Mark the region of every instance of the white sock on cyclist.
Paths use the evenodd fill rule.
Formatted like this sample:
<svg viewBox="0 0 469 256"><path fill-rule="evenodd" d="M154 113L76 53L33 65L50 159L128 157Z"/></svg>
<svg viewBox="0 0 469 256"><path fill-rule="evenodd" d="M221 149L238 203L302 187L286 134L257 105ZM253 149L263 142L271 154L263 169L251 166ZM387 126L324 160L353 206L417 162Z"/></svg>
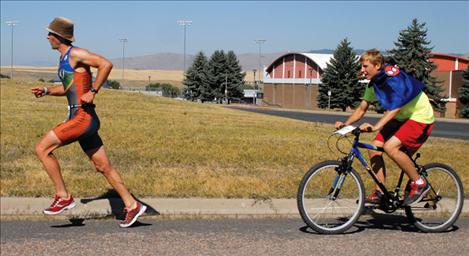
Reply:
<svg viewBox="0 0 469 256"><path fill-rule="evenodd" d="M423 179L422 178L421 176L415 183L418 185L423 185L425 183Z"/></svg>

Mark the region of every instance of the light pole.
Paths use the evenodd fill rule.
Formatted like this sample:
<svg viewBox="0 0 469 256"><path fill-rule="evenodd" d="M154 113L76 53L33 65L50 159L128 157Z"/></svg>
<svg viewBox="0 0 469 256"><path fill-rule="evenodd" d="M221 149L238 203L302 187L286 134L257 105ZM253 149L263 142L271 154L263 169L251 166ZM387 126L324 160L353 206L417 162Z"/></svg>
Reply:
<svg viewBox="0 0 469 256"><path fill-rule="evenodd" d="M310 74L310 86L312 86L312 76L313 68L311 67L309 68Z"/></svg>
<svg viewBox="0 0 469 256"><path fill-rule="evenodd" d="M10 79L13 79L13 49L14 42L13 44L14 32L14 27L20 22L16 21L6 21L6 24L11 27L11 62L10 75Z"/></svg>
<svg viewBox="0 0 469 256"><path fill-rule="evenodd" d="M262 68L261 63L261 45L267 41L264 39L258 39L254 41L259 45L259 68L258 66L259 79L258 79L260 82L260 76Z"/></svg>
<svg viewBox="0 0 469 256"><path fill-rule="evenodd" d="M184 62L183 66L184 68L183 70L185 74L186 68L186 28L191 25L192 21L186 20L178 20L177 23L182 26L184 27Z"/></svg>
<svg viewBox="0 0 469 256"><path fill-rule="evenodd" d="M255 79L256 75L256 71L258 70L254 69L253 70L253 83L254 89L257 89L256 78Z"/></svg>
<svg viewBox="0 0 469 256"><path fill-rule="evenodd" d="M328 95L328 110L330 110L330 104L331 92L329 89L327 93Z"/></svg>
<svg viewBox="0 0 469 256"><path fill-rule="evenodd" d="M228 90L227 85L228 83L227 78L227 74L225 74L225 94L226 104L229 104L228 97Z"/></svg>
<svg viewBox="0 0 469 256"><path fill-rule="evenodd" d="M127 41L128 43L128 39L126 38L122 38L118 40L122 43L123 46L122 51L122 86L124 83L124 78L125 62L125 45Z"/></svg>

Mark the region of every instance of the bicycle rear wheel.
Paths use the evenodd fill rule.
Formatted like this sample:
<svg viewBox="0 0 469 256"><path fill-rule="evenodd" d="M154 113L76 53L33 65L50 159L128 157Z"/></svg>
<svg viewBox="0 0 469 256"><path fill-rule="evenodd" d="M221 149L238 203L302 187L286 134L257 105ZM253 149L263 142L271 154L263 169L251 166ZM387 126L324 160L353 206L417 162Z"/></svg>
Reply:
<svg viewBox="0 0 469 256"><path fill-rule="evenodd" d="M409 206L405 207L406 214L411 222L420 230L426 232L440 232L448 230L458 218L463 207L464 197L463 187L460 179L456 172L450 167L444 164L437 163L433 163L424 166L423 176L427 175L427 180L431 186L431 190L427 194L419 203L413 206Z"/></svg>
<svg viewBox="0 0 469 256"><path fill-rule="evenodd" d="M343 174L337 172L341 162L335 161L326 161L313 166L305 175L300 184L297 196L297 203L300 214L305 223L314 230L320 233L329 234L342 233L351 227L359 218L364 206L364 185L358 173L353 169ZM337 181L343 179L343 183L338 193L334 193ZM337 197L332 196L336 194Z"/></svg>

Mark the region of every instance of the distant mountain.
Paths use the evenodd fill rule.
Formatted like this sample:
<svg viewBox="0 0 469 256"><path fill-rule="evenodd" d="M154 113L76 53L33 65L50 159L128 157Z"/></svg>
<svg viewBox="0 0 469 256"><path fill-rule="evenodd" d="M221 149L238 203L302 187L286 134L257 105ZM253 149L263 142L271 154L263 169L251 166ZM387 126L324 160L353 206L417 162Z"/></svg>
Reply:
<svg viewBox="0 0 469 256"><path fill-rule="evenodd" d="M329 54L333 54L335 50L331 49L321 49L317 50L311 50L308 52L312 53ZM358 55L360 55L366 51L367 50L361 49L353 49L354 52ZM383 50L382 52L384 52Z"/></svg>
<svg viewBox="0 0 469 256"><path fill-rule="evenodd" d="M159 53L155 54L135 57L129 57L125 58L125 68L136 69L147 69L170 70L183 70L184 55L176 53ZM247 53L243 54L237 54L238 59L243 70L248 71L246 70L258 69L259 63L259 55L255 53ZM262 55L262 65L268 65L285 53L267 53ZM192 63L194 59L194 55L186 55L186 67L188 68ZM116 68L122 68L122 59L111 59L111 60ZM210 59L210 55L206 57Z"/></svg>

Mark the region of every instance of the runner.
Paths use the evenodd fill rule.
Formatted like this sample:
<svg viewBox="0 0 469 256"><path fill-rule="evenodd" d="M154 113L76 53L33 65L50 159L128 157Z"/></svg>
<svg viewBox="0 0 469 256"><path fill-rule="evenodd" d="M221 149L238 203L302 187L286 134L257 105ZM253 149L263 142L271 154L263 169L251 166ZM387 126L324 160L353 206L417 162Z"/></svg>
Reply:
<svg viewBox="0 0 469 256"><path fill-rule="evenodd" d="M110 73L113 66L111 62L104 58L85 49L79 48L72 45L75 40L73 33L74 25L72 21L63 17L57 17L49 25L47 29L49 32L47 37L52 49L59 51L60 59L58 74L62 82L61 86L43 87L35 87L31 89L33 94L38 98L48 95L67 97L69 113L66 121L60 124L44 135L35 147L36 153L55 186L55 198L50 207L44 210L44 214L54 215L77 206L71 194L67 190L61 172L59 164L53 153L54 150L70 143L77 141L93 163L97 171L103 174L109 183L119 194L125 205L125 219L120 223L120 227L129 227L145 212L146 206L137 201L126 188L117 170L113 168L107 156L101 139L98 133L100 122L94 108L93 100ZM90 66L97 69L96 79L93 84Z"/></svg>

